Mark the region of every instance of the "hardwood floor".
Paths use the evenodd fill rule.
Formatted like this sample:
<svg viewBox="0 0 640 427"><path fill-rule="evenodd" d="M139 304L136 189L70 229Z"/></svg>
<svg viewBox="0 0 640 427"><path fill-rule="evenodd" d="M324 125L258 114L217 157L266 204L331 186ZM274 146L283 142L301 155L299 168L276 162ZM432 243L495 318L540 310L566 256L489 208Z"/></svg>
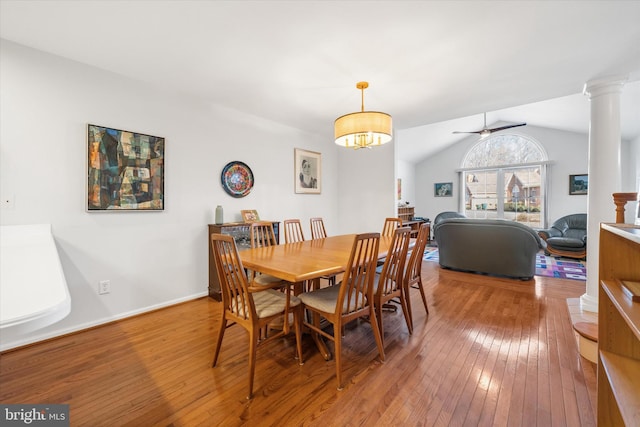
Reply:
<svg viewBox="0 0 640 427"><path fill-rule="evenodd" d="M238 426L242 425L313 426L344 426L348 425L405 426L590 426L595 425L596 366L579 356L565 299L579 296L585 292L585 282L545 278L524 282L442 270L434 262L424 262L423 277L430 304L430 316L426 316L417 290L412 296L414 315L414 334L409 337L401 311L384 313L386 362L380 364L369 324L361 321L347 326L343 351L345 390L337 391L334 362L322 359L309 335L304 338L304 366L294 361L294 336L270 343L258 349L254 399L247 401L248 348L246 331L237 326L230 327L225 335L217 368L211 368L215 331L218 326L220 303L204 298L0 355L0 403L70 403L71 426Z"/></svg>

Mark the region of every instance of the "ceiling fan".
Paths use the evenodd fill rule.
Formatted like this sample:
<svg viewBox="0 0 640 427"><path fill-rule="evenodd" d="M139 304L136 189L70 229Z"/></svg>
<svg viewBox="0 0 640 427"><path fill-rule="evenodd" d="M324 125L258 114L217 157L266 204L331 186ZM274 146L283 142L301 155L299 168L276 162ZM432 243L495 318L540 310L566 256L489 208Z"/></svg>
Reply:
<svg viewBox="0 0 640 427"><path fill-rule="evenodd" d="M472 133L479 134L482 139L490 135L491 133L507 129L526 125L526 123L521 123L492 128L487 128L486 119L486 111L484 114L484 126L481 130L475 131L454 131L453 134L466 133Z"/></svg>

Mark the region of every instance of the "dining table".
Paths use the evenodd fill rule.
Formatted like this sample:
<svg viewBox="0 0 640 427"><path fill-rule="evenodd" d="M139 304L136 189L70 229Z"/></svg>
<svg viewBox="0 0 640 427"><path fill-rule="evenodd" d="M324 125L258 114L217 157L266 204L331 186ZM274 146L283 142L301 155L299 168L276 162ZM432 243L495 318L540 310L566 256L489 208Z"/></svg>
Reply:
<svg viewBox="0 0 640 427"><path fill-rule="evenodd" d="M239 252L244 267L250 270L270 275L294 284L300 284L306 282L311 282L316 289L319 285L320 278L339 274L345 271L355 239L356 234L346 234L317 239L243 250ZM392 243L392 236L380 236L378 258L385 258ZM329 360L331 356L319 334L311 333L324 359Z"/></svg>

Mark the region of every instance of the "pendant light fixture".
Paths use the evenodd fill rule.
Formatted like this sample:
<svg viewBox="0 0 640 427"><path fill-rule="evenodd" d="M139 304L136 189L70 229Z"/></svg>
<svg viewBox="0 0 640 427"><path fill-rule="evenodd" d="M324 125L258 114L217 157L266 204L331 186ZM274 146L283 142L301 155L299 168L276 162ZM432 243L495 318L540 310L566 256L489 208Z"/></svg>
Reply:
<svg viewBox="0 0 640 427"><path fill-rule="evenodd" d="M392 119L390 115L382 112L368 111L364 111L364 89L368 88L368 82L358 82L356 85L357 89L361 90L361 111L344 115L336 119L334 126L335 143L338 145L356 149L382 145L392 140Z"/></svg>

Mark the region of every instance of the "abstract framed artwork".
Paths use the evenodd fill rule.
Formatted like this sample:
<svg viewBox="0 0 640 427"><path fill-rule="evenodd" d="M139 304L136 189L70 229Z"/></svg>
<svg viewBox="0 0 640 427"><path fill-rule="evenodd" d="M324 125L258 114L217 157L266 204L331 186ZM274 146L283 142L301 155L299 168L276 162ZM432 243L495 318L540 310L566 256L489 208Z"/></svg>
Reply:
<svg viewBox="0 0 640 427"><path fill-rule="evenodd" d="M88 128L87 149L88 166L87 171L87 208L88 212L105 211L164 211L164 160L165 138L89 124Z"/></svg>
<svg viewBox="0 0 640 427"><path fill-rule="evenodd" d="M434 186L434 196L437 197L452 197L453 182L448 182L446 183L435 183Z"/></svg>
<svg viewBox="0 0 640 427"><path fill-rule="evenodd" d="M569 175L569 195L588 195L588 174L581 174L579 175Z"/></svg>
<svg viewBox="0 0 640 427"><path fill-rule="evenodd" d="M295 193L310 194L321 194L321 153L294 148L294 183Z"/></svg>

